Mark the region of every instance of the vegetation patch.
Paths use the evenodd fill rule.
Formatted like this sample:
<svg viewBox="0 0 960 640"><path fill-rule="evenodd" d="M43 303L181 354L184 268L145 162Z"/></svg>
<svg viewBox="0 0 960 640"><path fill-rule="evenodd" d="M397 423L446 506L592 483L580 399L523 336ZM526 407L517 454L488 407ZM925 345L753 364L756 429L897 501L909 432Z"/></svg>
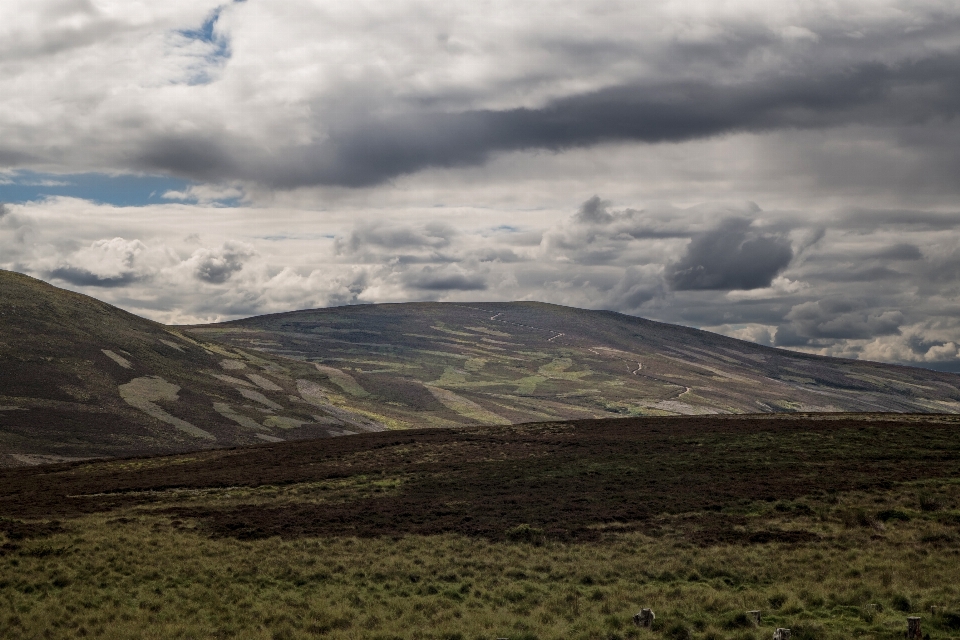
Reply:
<svg viewBox="0 0 960 640"><path fill-rule="evenodd" d="M108 357L116 363L122 367L128 369L132 369L132 365L130 361L116 353L111 350L105 349L101 349L102 353Z"/></svg>
<svg viewBox="0 0 960 640"><path fill-rule="evenodd" d="M452 391L431 385L423 385L441 404L463 416L482 424L492 424L497 425L508 424L512 422L484 408L480 405Z"/></svg>
<svg viewBox="0 0 960 640"><path fill-rule="evenodd" d="M338 386L346 393L352 396L360 398L366 397L370 395L366 390L361 387L354 377L339 369L317 363L313 363L318 371L328 377L329 381Z"/></svg>
<svg viewBox="0 0 960 640"><path fill-rule="evenodd" d="M173 426L182 432L194 437L210 440L216 440L214 435L182 419L170 414L155 403L157 401L173 402L177 400L180 387L169 382L157 376L146 376L137 378L128 383L119 386L119 393L125 402L150 416Z"/></svg>

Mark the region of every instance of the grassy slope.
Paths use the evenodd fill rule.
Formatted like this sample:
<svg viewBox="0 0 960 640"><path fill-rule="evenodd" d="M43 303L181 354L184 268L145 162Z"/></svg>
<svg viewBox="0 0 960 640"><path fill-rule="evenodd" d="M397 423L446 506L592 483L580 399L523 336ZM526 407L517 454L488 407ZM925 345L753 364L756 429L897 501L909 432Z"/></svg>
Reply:
<svg viewBox="0 0 960 640"><path fill-rule="evenodd" d="M364 305L283 313L191 329L191 334L237 348L253 349L339 368L375 396L349 400L412 426L494 423L496 417L513 422L627 415L832 411L954 412L960 407L957 375L903 367L819 357L768 348L701 331L608 312L583 310L539 303L520 302L471 304L431 303ZM444 395L462 398L466 403L451 402Z"/></svg>
<svg viewBox="0 0 960 640"><path fill-rule="evenodd" d="M329 435L327 427L317 423L313 415L324 413L297 396L297 378L320 383L327 379L312 366L292 362L279 364L272 357L245 356L189 337L86 296L66 291L21 274L0 270L0 467L64 459L168 452L260 442L258 434L281 440ZM199 438L132 405L121 397L121 387L141 378L140 388L150 388L141 381L157 377L179 388L174 395L153 400L154 407L211 435ZM223 406L257 428L244 427L215 409ZM254 391L271 403L274 408L242 396L238 388ZM229 374L241 382L232 383L212 376ZM251 373L270 389L261 388L247 377ZM224 369L224 360L233 365Z"/></svg>
<svg viewBox="0 0 960 640"><path fill-rule="evenodd" d="M0 474L0 636L9 637L494 638L769 638L775 626L791 627L795 638L901 638L907 614L919 614L931 638L960 637L960 430L951 418L861 418L857 419L664 418L377 434L158 458L86 463ZM628 621L640 606L652 606L658 615L655 632L638 632ZM763 610L762 628L753 629L741 614L750 608Z"/></svg>

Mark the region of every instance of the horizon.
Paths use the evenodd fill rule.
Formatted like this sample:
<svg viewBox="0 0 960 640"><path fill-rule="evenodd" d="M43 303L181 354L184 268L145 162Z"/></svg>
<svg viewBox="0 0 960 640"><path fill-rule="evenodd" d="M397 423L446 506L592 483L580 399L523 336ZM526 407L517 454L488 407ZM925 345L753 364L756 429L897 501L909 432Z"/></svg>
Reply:
<svg viewBox="0 0 960 640"><path fill-rule="evenodd" d="M165 326L174 328L201 327L213 324L223 324L255 319L264 317L314 311L322 311L340 309L351 307L368 307L423 304L448 304L473 308L469 305L496 304L521 304L525 303L540 304L587 312L606 312L646 321L691 329L743 342L758 347L796 353L796 350L761 344L709 330L681 324L667 323L652 319L611 309L587 309L537 300L481 301L447 301L426 300L422 301L406 301L379 303L352 302L324 307L313 307L246 316L228 320L189 324L169 324L159 323ZM818 354L808 353L807 355L883 365L903 366L940 372L960 374L960 363L956 364L951 363L919 365L912 363L889 363L880 361L855 358L846 358L839 356L822 356ZM133 313L138 317L149 320L150 318Z"/></svg>
<svg viewBox="0 0 960 640"><path fill-rule="evenodd" d="M0 75L7 90L0 98L0 266L87 295L164 324L202 324L304 309L379 303L534 301L641 317L798 352L960 372L960 84L960 6L939 0L803 1L787 7L743 0L709 7L696 2L524 4L324 2L178 1L159 5L15 0L0 7Z"/></svg>

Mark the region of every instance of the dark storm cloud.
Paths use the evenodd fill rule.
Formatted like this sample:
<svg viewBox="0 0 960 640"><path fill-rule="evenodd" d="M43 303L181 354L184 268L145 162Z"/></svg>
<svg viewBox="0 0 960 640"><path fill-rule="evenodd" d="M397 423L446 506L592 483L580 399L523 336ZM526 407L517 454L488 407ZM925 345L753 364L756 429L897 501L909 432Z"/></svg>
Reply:
<svg viewBox="0 0 960 640"><path fill-rule="evenodd" d="M453 272L440 268L433 268L428 266L419 271L409 271L404 274L403 281L406 286L416 289L427 291L473 291L486 289L487 285L482 275L476 274Z"/></svg>
<svg viewBox="0 0 960 640"><path fill-rule="evenodd" d="M231 145L225 136L198 133L188 136L164 136L156 138L147 144L145 150L137 152L130 161L137 166L145 169L169 171L177 175L192 178L220 180L243 172L235 154L231 152ZM252 154L257 150L236 148L235 153Z"/></svg>
<svg viewBox="0 0 960 640"><path fill-rule="evenodd" d="M221 248L212 250L205 249L195 252L192 258L195 278L213 284L221 284L229 280L232 275L242 269L246 260L256 254L251 247L240 243L232 243L228 242Z"/></svg>
<svg viewBox="0 0 960 640"><path fill-rule="evenodd" d="M834 283L873 282L900 280L905 279L909 275L882 266L850 268L842 265L837 265L828 271L804 273L804 277L811 280L816 280Z"/></svg>
<svg viewBox="0 0 960 640"><path fill-rule="evenodd" d="M694 237L681 260L668 269L667 280L674 290L748 290L770 286L772 280L792 261L793 253L789 241L781 236L760 233L750 228L752 221L742 218L732 218L723 221L716 229Z"/></svg>
<svg viewBox="0 0 960 640"><path fill-rule="evenodd" d="M921 282L921 286L925 289L932 289L936 291L938 286L943 284L960 282L960 253L956 252L955 253L932 261L926 265L922 272L923 279L927 282Z"/></svg>
<svg viewBox="0 0 960 640"><path fill-rule="evenodd" d="M611 204L607 201L602 200L595 195L583 203L574 217L574 221L585 224L608 224L614 221L614 216L606 210Z"/></svg>
<svg viewBox="0 0 960 640"><path fill-rule="evenodd" d="M375 247L381 249L440 249L448 246L457 233L455 228L441 222L431 222L419 228L403 225L369 223L356 226L347 240L337 240L337 252L357 252L366 248Z"/></svg>
<svg viewBox="0 0 960 640"><path fill-rule="evenodd" d="M36 155L15 149L0 147L0 167L16 167L29 164L40 160Z"/></svg>
<svg viewBox="0 0 960 640"><path fill-rule="evenodd" d="M904 314L898 310L881 310L865 308L865 303L846 299L826 299L798 304L785 316L786 322L778 327L775 338L776 347L802 346L821 339L833 340L846 339L868 339L900 333L900 327L904 322Z"/></svg>
<svg viewBox="0 0 960 640"><path fill-rule="evenodd" d="M728 133L823 128L853 124L906 125L953 119L960 111L960 54L930 57L897 65L865 63L832 73L782 74L742 82L722 83L699 80L624 85L556 100L539 109L476 110L453 113L415 110L380 116L353 112L341 113L324 127L323 141L270 154L229 141L229 136L158 138L133 160L139 169L172 173L210 181L244 179L282 188L329 184L357 187L367 186L430 167L457 167L481 164L494 152L534 149L563 150L606 142L629 141L652 143L689 141ZM597 201L595 210L582 213L604 221L602 203Z"/></svg>
<svg viewBox="0 0 960 640"><path fill-rule="evenodd" d="M879 259L895 261L914 261L923 259L923 255L920 250L916 245L908 243L899 243L884 248L875 253L872 257Z"/></svg>
<svg viewBox="0 0 960 640"><path fill-rule="evenodd" d="M656 280L651 280L650 275L635 267L625 269L622 279L615 285L607 298L607 308L616 308L622 311L633 311L638 309L645 303L659 296L663 296L665 292L662 283Z"/></svg>
<svg viewBox="0 0 960 640"><path fill-rule="evenodd" d="M836 228L870 232L880 228L887 229L901 227L906 228L912 231L923 230L937 231L944 230L951 230L960 227L960 212L945 213L932 211L898 210L871 210L854 210L842 215L836 223Z"/></svg>
<svg viewBox="0 0 960 640"><path fill-rule="evenodd" d="M49 277L62 280L77 286L110 287L120 287L132 284L142 280L142 277L132 272L128 272L113 276L105 276L96 274L86 269L69 266L63 266L49 271Z"/></svg>

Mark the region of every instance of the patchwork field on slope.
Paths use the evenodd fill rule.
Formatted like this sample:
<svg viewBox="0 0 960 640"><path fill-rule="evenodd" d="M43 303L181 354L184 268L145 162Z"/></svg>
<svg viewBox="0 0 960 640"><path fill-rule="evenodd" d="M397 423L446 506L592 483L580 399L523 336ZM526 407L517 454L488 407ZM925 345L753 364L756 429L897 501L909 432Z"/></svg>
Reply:
<svg viewBox="0 0 960 640"><path fill-rule="evenodd" d="M292 312L185 329L191 335L229 347L257 351L319 364L349 402L408 426L446 426L458 424L502 424L542 420L641 415L697 415L723 413L881 411L904 412L955 412L960 410L960 376L913 368L805 355L761 346L697 330L655 322L611 312L582 310L539 303L516 302L475 304L431 303L364 305Z"/></svg>
<svg viewBox="0 0 960 640"><path fill-rule="evenodd" d="M0 270L0 467L95 457L182 451L306 437L317 437L385 428L346 409L323 409L328 403L320 385L328 378L311 365L228 350L136 316L86 296L59 289L23 275Z"/></svg>
<svg viewBox="0 0 960 640"><path fill-rule="evenodd" d="M902 638L907 615L920 615L931 639L956 638L960 629L960 424L952 416L860 416L819 418L726 416L643 418L377 433L323 441L300 441L177 455L0 471L0 635L7 637L103 637L400 638L623 639L759 640L786 626L800 639ZM629 618L642 606L655 608L658 624L652 632L633 629ZM762 610L761 626L754 629L744 611Z"/></svg>

